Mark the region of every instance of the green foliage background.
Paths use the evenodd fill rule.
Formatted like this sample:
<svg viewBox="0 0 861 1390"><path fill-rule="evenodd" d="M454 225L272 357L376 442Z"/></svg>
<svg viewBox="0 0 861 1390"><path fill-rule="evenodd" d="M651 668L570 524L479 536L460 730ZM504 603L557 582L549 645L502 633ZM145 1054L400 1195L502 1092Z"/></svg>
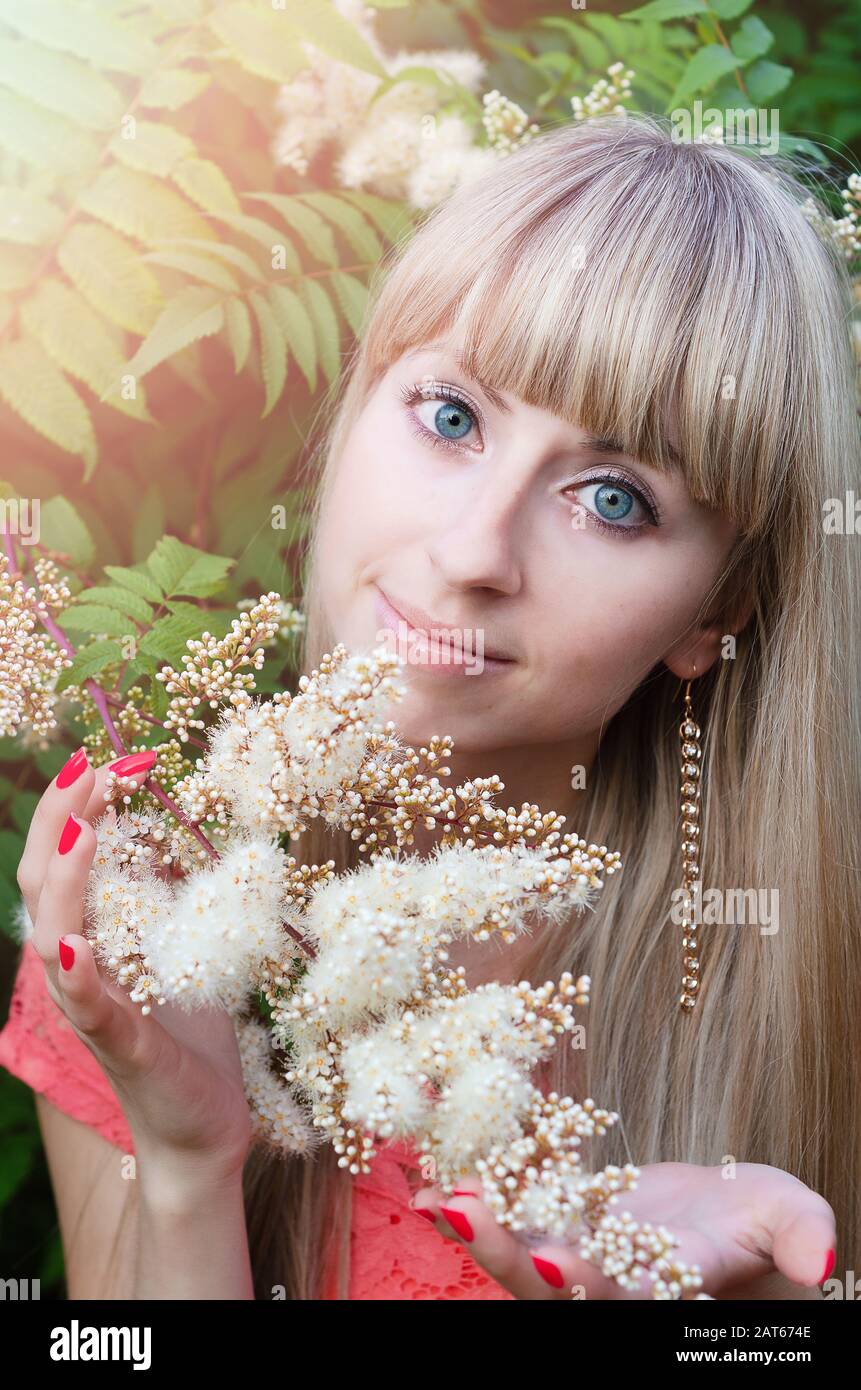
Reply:
<svg viewBox="0 0 861 1390"><path fill-rule="evenodd" d="M370 280L388 249L410 235L419 215L404 204L337 187L325 149L302 176L274 163L275 94L305 66L301 40L381 77L374 53L326 0L0 0L0 401L4 494L41 499L41 553L61 556L75 579L76 600L68 631L82 651L71 677L92 674L122 693L138 680L158 699L152 676L159 661L178 662L186 637L224 630L238 600L272 589L299 603L308 496L301 469L326 402L363 320ZM861 0L760 4L755 0L659 0L641 7L613 0L576 10L559 0L367 0L378 12L377 32L386 49L470 48L489 63L485 89L499 88L542 126L571 118L570 95L582 95L619 59L635 70L633 107L661 112L686 104L779 107L783 142L841 183L858 164L861 118L857 102ZM0 1070L0 1277L41 1277L43 1297L63 1297L62 1254L30 1090ZM18 957L9 917L18 896L15 874L33 809L43 788L80 740L72 729L42 748L0 739L0 1017L5 1017ZM451 83L446 103L481 128L476 97ZM134 663L121 662L117 645L129 629L144 640ZM273 680L290 682L293 651L280 651ZM272 507L284 506L287 525L273 530Z"/></svg>

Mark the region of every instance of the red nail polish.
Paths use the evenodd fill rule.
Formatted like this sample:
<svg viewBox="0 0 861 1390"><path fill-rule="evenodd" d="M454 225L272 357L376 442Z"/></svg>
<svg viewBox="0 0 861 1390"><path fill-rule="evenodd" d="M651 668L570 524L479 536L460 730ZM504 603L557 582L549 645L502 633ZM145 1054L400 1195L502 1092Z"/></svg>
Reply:
<svg viewBox="0 0 861 1390"><path fill-rule="evenodd" d="M435 1213L429 1209L417 1207L413 1208L415 1213L435 1223Z"/></svg>
<svg viewBox="0 0 861 1390"><path fill-rule="evenodd" d="M826 1258L824 1271L818 1283L823 1283L829 1276L834 1268L835 1260L835 1249L829 1249Z"/></svg>
<svg viewBox="0 0 861 1390"><path fill-rule="evenodd" d="M477 1195L471 1191L465 1190L455 1189L451 1195L462 1196L474 1197Z"/></svg>
<svg viewBox="0 0 861 1390"><path fill-rule="evenodd" d="M58 788L64 789L73 783L82 773L89 764L85 750L82 746L70 757L60 770L56 777L56 784Z"/></svg>
<svg viewBox="0 0 861 1390"><path fill-rule="evenodd" d="M69 814L62 831L57 847L60 854L65 854L70 850L76 842L82 828L82 824L75 818L74 814Z"/></svg>
<svg viewBox="0 0 861 1390"><path fill-rule="evenodd" d="M71 969L74 963L74 951L72 947L66 943L64 939L60 937L59 944L59 957L62 968L67 971Z"/></svg>
<svg viewBox="0 0 861 1390"><path fill-rule="evenodd" d="M157 757L155 750L146 751L127 755L110 764L110 770L122 777L135 777L152 769Z"/></svg>
<svg viewBox="0 0 861 1390"><path fill-rule="evenodd" d="M564 1285L564 1279L562 1274L558 1267L553 1263L538 1257L533 1254L531 1257L537 1271L543 1280L554 1288L562 1288Z"/></svg>
<svg viewBox="0 0 861 1390"><path fill-rule="evenodd" d="M439 1211L464 1240L471 1242L474 1238L474 1233L470 1223L464 1214L453 1209L441 1206Z"/></svg>

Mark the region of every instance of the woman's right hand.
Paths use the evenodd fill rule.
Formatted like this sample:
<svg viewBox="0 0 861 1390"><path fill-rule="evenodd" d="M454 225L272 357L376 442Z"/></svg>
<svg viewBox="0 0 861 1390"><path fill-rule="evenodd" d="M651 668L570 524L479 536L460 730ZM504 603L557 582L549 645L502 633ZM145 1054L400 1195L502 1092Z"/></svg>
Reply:
<svg viewBox="0 0 861 1390"><path fill-rule="evenodd" d="M107 811L103 795L107 772L116 762L94 770L87 760L74 780L64 788L53 779L35 809L17 877L33 927L32 942L44 965L48 992L80 1038L93 1053L117 1094L135 1141L135 1152L162 1171L193 1180L196 1175L227 1179L240 1174L252 1137L251 1118L244 1090L237 1039L232 1021L226 1011L212 1007L187 1012L175 1004L156 1005L148 1016L98 967L89 940L83 935L85 886L98 839L92 823ZM66 852L59 851L60 837L73 815L81 829ZM149 773L144 769L135 779L139 787ZM60 938L67 967L60 961Z"/></svg>

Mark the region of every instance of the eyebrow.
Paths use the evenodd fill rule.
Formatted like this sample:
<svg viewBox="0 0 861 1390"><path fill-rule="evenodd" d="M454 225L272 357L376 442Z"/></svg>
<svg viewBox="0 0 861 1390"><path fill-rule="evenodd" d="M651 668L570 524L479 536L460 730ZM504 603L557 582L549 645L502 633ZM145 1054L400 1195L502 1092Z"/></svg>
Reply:
<svg viewBox="0 0 861 1390"><path fill-rule="evenodd" d="M513 413L512 408L494 388L480 378L468 371L464 361L464 354L458 349L451 354L463 373L478 385L497 408L503 413L509 415ZM623 457L630 457L618 439L591 434L585 434L582 446L602 454ZM665 440L664 447L674 467L681 471L682 462L678 452L669 442Z"/></svg>
<svg viewBox="0 0 861 1390"><path fill-rule="evenodd" d="M611 438L587 434L584 439L584 445L599 453L624 457L629 457L619 440ZM671 461L676 469L681 470L681 458L675 449L668 441L664 441L664 447Z"/></svg>

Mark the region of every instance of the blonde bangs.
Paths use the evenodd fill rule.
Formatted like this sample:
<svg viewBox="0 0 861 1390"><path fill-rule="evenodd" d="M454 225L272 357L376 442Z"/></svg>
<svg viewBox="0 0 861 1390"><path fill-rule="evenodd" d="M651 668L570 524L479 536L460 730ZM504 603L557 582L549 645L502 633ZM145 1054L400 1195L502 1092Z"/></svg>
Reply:
<svg viewBox="0 0 861 1390"><path fill-rule="evenodd" d="M404 353L456 333L467 375L618 443L623 451L664 471L680 467L692 498L726 513L746 536L760 536L774 522L777 503L808 525L821 500L809 485L819 470L805 468L797 419L805 406L805 367L819 346L807 320L798 322L797 304L811 278L811 258L827 259L829 253L798 209L798 191L776 161L722 146L675 144L661 118L632 113L624 119L606 116L546 133L441 204L386 275L362 351L361 373L367 386Z"/></svg>

